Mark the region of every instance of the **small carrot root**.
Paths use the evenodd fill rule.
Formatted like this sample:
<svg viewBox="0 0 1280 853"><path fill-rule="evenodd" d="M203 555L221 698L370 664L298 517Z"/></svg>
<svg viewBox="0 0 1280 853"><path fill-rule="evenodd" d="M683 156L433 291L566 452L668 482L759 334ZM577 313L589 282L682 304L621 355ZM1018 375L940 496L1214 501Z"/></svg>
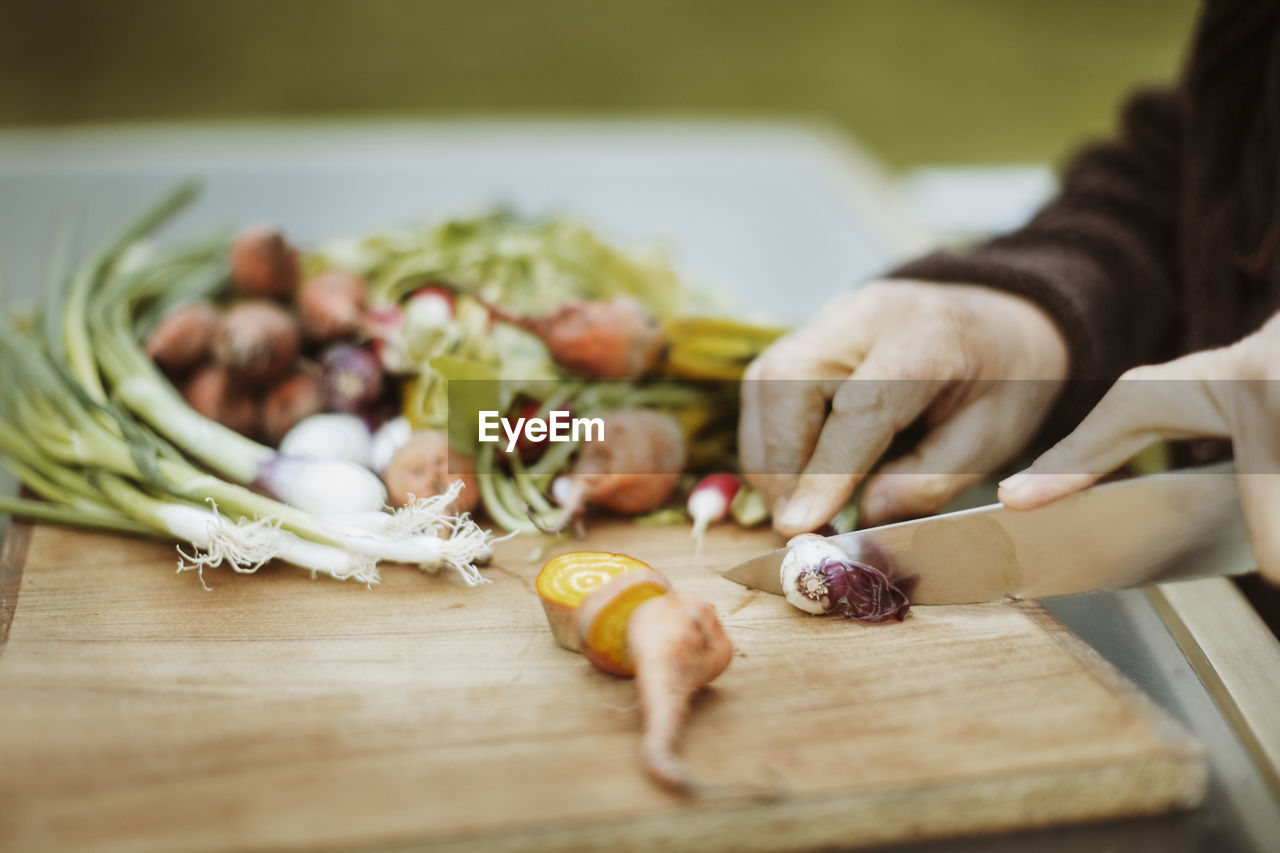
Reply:
<svg viewBox="0 0 1280 853"><path fill-rule="evenodd" d="M714 785L699 779L679 757L678 742L695 694L727 669L735 651L711 604L689 593L672 591L665 577L651 570L619 575L587 596L577 613L578 634L585 654L598 668L616 675L634 674L644 722L639 753L643 770L655 784L676 795L709 799L730 798L777 799L785 791L777 779L766 785Z"/></svg>
<svg viewBox="0 0 1280 853"><path fill-rule="evenodd" d="M644 719L641 746L641 759L645 771L656 784L676 794L702 796L711 790L693 775L678 755L678 741L696 691L719 676L732 660L733 646L709 603L688 593L673 592L645 602L631 612L626 632L628 648L635 663L637 683Z"/></svg>

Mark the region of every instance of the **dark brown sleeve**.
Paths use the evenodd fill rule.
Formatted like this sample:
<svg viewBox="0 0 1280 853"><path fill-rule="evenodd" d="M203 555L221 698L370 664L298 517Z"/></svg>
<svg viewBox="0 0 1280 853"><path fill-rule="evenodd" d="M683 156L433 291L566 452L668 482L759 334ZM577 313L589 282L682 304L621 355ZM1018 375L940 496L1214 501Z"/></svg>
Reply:
<svg viewBox="0 0 1280 853"><path fill-rule="evenodd" d="M1127 367L1171 358L1178 334L1176 237L1184 114L1183 97L1174 90L1142 92L1127 104L1118 140L1089 147L1077 155L1064 174L1060 193L1022 229L966 250L936 252L892 271L891 277L985 285L1026 297L1041 305L1060 326L1070 347L1073 383L1053 419L1075 424L1106 386Z"/></svg>

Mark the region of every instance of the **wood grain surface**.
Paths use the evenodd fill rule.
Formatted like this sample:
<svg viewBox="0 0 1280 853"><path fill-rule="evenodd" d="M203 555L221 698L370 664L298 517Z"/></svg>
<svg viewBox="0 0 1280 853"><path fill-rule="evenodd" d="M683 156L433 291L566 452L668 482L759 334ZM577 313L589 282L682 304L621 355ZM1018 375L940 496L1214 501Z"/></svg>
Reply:
<svg viewBox="0 0 1280 853"><path fill-rule="evenodd" d="M684 530L596 524L587 546L633 553L716 605L739 651L729 670L699 700L683 745L691 766L711 781L778 780L787 792L777 801L684 802L652 788L635 765L639 716L632 682L604 675L553 643L532 587L531 539L505 542L483 588L390 566L375 589L311 579L288 566L269 566L254 577L212 572L207 593L192 574L177 574L171 546L43 527L9 537L9 550L27 548L12 624L0 660L0 848L191 850L382 847L477 849L653 849L755 850L850 846L1158 813L1198 802L1207 774L1199 748L1094 653L1035 603L919 608L903 624L872 626L802 615L780 599L726 582L712 571L776 545L770 534L714 529L698 559Z"/></svg>

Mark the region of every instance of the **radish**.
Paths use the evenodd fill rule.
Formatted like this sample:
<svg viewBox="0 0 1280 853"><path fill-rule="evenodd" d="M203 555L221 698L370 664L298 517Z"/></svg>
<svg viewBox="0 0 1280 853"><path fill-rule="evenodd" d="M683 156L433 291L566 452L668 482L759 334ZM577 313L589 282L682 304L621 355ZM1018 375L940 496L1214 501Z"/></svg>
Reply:
<svg viewBox="0 0 1280 853"><path fill-rule="evenodd" d="M685 508L693 521L692 535L699 549L706 529L710 523L723 520L728 517L732 501L741 487L741 480L737 475L730 473L716 473L703 478L691 491Z"/></svg>
<svg viewBox="0 0 1280 853"><path fill-rule="evenodd" d="M363 331L370 339L373 352L387 372L395 374L415 373L416 366L410 354L409 340L416 332L446 328L453 320L455 313L455 294L450 290L437 284L418 289L403 305L385 305L370 309L364 316Z"/></svg>
<svg viewBox="0 0 1280 853"><path fill-rule="evenodd" d="M464 513L473 510L480 498L473 461L450 447L446 434L436 429L414 433L401 447L396 450L382 474L388 489L390 503L394 506L409 506L416 499L428 498L448 492L455 483L462 483L461 490L449 506L450 513Z"/></svg>
<svg viewBox="0 0 1280 853"><path fill-rule="evenodd" d="M308 371L297 371L277 382L261 401L261 416L263 437L271 445L278 446L281 441L299 422L322 411L323 407L323 397L320 379Z"/></svg>

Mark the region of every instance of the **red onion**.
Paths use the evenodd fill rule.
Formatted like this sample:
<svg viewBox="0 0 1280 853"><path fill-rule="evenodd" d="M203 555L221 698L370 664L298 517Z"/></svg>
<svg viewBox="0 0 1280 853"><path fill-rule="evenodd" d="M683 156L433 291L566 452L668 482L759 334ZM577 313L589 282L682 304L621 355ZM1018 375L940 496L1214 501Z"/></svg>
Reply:
<svg viewBox="0 0 1280 853"><path fill-rule="evenodd" d="M362 413L378 400L383 391L383 374L380 362L369 350L344 344L338 344L328 349L321 359L325 392L326 406L329 410L350 413Z"/></svg>

